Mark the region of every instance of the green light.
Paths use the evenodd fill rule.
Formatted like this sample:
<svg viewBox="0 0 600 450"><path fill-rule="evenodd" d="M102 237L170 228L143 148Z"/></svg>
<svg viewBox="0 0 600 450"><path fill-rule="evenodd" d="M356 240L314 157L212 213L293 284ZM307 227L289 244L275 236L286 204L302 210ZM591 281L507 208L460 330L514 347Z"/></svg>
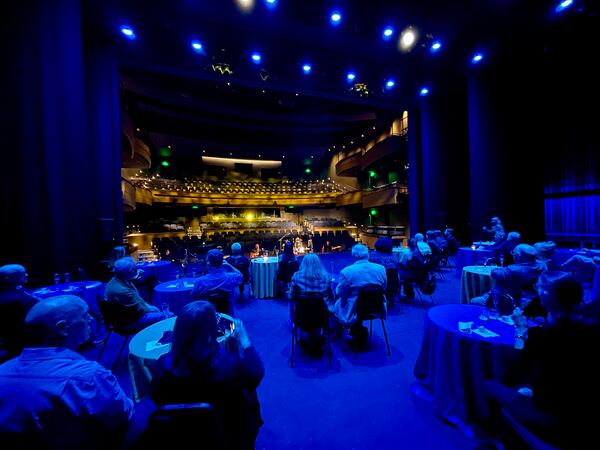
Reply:
<svg viewBox="0 0 600 450"><path fill-rule="evenodd" d="M292 205L291 205L287 207L289 208L287 209L293 209L296 207Z"/></svg>
<svg viewBox="0 0 600 450"><path fill-rule="evenodd" d="M306 168L305 171L306 174L310 174L311 173L311 169L310 168Z"/></svg>
<svg viewBox="0 0 600 450"><path fill-rule="evenodd" d="M193 204L192 209L199 209L199 206L198 205L194 205Z"/></svg>
<svg viewBox="0 0 600 450"><path fill-rule="evenodd" d="M376 177L376 172L371 170L370 172L369 170L369 177Z"/></svg>
<svg viewBox="0 0 600 450"><path fill-rule="evenodd" d="M376 216L377 214L377 210L375 209L371 209L370 211L370 215L372 216Z"/></svg>
<svg viewBox="0 0 600 450"><path fill-rule="evenodd" d="M167 157L171 156L172 152L171 151L168 147L161 147L159 150L159 155L162 157Z"/></svg>
<svg viewBox="0 0 600 450"><path fill-rule="evenodd" d="M163 161L162 160L161 165L165 167L169 167L169 165L170 165L168 161Z"/></svg>

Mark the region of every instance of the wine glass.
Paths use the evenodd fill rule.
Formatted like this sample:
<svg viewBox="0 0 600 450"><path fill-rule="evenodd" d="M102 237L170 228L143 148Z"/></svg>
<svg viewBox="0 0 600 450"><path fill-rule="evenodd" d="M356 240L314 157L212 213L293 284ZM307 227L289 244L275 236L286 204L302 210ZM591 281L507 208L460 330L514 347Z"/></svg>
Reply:
<svg viewBox="0 0 600 450"><path fill-rule="evenodd" d="M55 285L58 285L60 282L61 277L59 273L55 273L54 276L54 281Z"/></svg>
<svg viewBox="0 0 600 450"><path fill-rule="evenodd" d="M499 256L500 266L503 267L504 265L504 254L500 254Z"/></svg>
<svg viewBox="0 0 600 450"><path fill-rule="evenodd" d="M66 272L65 274L64 272L64 280L66 284L69 284L70 282L70 272Z"/></svg>

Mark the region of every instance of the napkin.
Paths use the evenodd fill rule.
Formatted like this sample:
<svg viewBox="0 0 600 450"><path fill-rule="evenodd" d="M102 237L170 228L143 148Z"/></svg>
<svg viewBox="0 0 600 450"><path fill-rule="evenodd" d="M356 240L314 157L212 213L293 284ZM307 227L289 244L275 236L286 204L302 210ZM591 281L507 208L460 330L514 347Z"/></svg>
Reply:
<svg viewBox="0 0 600 450"><path fill-rule="evenodd" d="M195 285L192 283L186 283L188 282L184 283L184 287L189 288L193 287Z"/></svg>
<svg viewBox="0 0 600 450"><path fill-rule="evenodd" d="M164 347L170 345L170 343L161 344L158 340L153 340L155 341L150 341L146 343L146 345L145 349L147 352L152 350Z"/></svg>
<svg viewBox="0 0 600 450"><path fill-rule="evenodd" d="M460 322L459 320L458 325L459 331L463 333L471 333L472 329L473 322Z"/></svg>
<svg viewBox="0 0 600 450"><path fill-rule="evenodd" d="M177 288L177 285L175 284L171 284L173 285L168 285L167 288Z"/></svg>
<svg viewBox="0 0 600 450"><path fill-rule="evenodd" d="M509 325L514 326L514 322L512 318L509 316L500 316L498 320L499 320Z"/></svg>
<svg viewBox="0 0 600 450"><path fill-rule="evenodd" d="M482 326L473 329L472 331L477 334L485 338L498 337L499 335L488 329Z"/></svg>

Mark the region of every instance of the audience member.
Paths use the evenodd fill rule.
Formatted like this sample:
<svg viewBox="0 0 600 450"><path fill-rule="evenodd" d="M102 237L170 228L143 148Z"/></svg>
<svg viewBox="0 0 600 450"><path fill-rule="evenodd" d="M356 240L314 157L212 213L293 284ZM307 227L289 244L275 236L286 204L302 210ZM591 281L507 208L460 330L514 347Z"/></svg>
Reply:
<svg viewBox="0 0 600 450"><path fill-rule="evenodd" d="M505 237L505 233L504 228L499 217L492 217L490 227L485 226L482 228L483 236L483 240L489 240L495 242L500 242Z"/></svg>
<svg viewBox="0 0 600 450"><path fill-rule="evenodd" d="M495 405L499 405L527 429L546 441L561 448L577 449L589 447L589 443L596 439L597 417L593 412L600 402L600 367L593 356L600 345L599 328L583 324L575 312L582 299L582 286L575 278L565 272L547 271L540 276L536 288L542 304L548 310L548 322L546 326L529 329L524 347L516 364L508 373L503 384L496 381L485 381L485 392Z"/></svg>
<svg viewBox="0 0 600 450"><path fill-rule="evenodd" d="M333 302L331 288L331 279L330 275L325 269L319 257L313 253L304 255L298 271L293 274L289 287L289 293L293 299L294 293L305 293L309 292L321 294L328 308L333 311ZM301 344L309 349L320 348L323 342L321 334L317 332L309 335L307 339L301 338ZM295 312L295 305L292 301L290 304L290 312L292 319Z"/></svg>
<svg viewBox="0 0 600 450"><path fill-rule="evenodd" d="M386 269L399 269L399 261L397 257L393 254L393 242L390 238L386 237L380 237L375 243L375 249L369 256L369 260L370 262L382 265Z"/></svg>
<svg viewBox="0 0 600 450"><path fill-rule="evenodd" d="M264 375L264 368L255 350L241 321L235 320L235 328L223 348L217 341L217 324L215 306L205 301L195 301L186 305L176 319L171 350L159 358L152 382L152 398L158 405L200 402L209 402L220 412L224 430L225 448L229 450L247 450L254 449L254 443L262 423L259 403L256 390Z"/></svg>
<svg viewBox="0 0 600 450"><path fill-rule="evenodd" d="M242 273L226 261L221 250L213 249L207 253L207 259L208 269L206 274L198 278L194 285L191 293L192 299L206 299L207 295L216 291L220 291L227 294L227 302L226 311L220 311L229 314L234 314L235 308L235 297L233 293L236 288L243 282L243 277Z"/></svg>
<svg viewBox="0 0 600 450"><path fill-rule="evenodd" d="M119 305L121 311L119 314L119 322L114 325L134 331L142 329L151 324L164 319L164 314L157 308L147 303L140 295L137 288L134 283L135 279L139 276L140 272L135 266L134 260L130 257L124 257L117 260L114 265L114 276L107 284L104 295L104 301L114 304Z"/></svg>
<svg viewBox="0 0 600 450"><path fill-rule="evenodd" d="M427 244L424 240L424 236L422 233L418 233L414 235L415 242L419 251L424 257L432 255L432 250L428 243Z"/></svg>
<svg viewBox="0 0 600 450"><path fill-rule="evenodd" d="M262 252L259 242L258 244L258 241L250 252L250 258L255 258L261 256Z"/></svg>
<svg viewBox="0 0 600 450"><path fill-rule="evenodd" d="M512 231L507 234L506 238L494 243L494 244L488 248L492 251L492 257L488 263L490 264L503 266L512 264L514 261L512 255L513 249L520 243L521 235L517 232Z"/></svg>
<svg viewBox="0 0 600 450"><path fill-rule="evenodd" d="M556 243L552 241L546 241L544 242L538 242L533 245L535 249L536 249L538 253L538 257L547 264L548 268L554 270L552 259L552 257L557 247Z"/></svg>
<svg viewBox="0 0 600 450"><path fill-rule="evenodd" d="M401 264L400 279L404 282L403 285L404 294L409 298L414 298L414 289L411 283L415 282L419 282L424 278L427 273L428 268L427 267L423 256L418 249L417 244L414 238L410 238L407 242L408 247L411 254L404 258Z"/></svg>
<svg viewBox="0 0 600 450"><path fill-rule="evenodd" d="M26 270L22 265L14 264L10 264L0 267L0 362L18 355L22 350L24 346L25 334L24 335L25 316L32 306L36 304L40 299L28 293L23 286L27 281L27 274Z"/></svg>
<svg viewBox="0 0 600 450"><path fill-rule="evenodd" d="M482 305L491 306L492 298L492 293L505 294L510 295L514 301L515 306L520 306L523 310L535 296L534 286L542 272L547 270L545 263L537 259L537 251L531 245L525 244L519 244L513 249L512 255L515 263L505 267L494 268L491 272L491 277L495 280L495 284L491 292L481 297L475 297L471 299L471 303Z"/></svg>
<svg viewBox="0 0 600 450"><path fill-rule="evenodd" d="M444 232L444 237L446 241L447 245L447 249L448 255L454 255L457 253L460 246L459 242L453 234L454 230L451 228L446 228Z"/></svg>
<svg viewBox="0 0 600 450"><path fill-rule="evenodd" d="M91 331L87 304L75 295L60 295L37 302L26 315L25 324L30 343L19 356L0 366L0 432L4 448L68 450L119 448L133 411L132 401L124 394L113 374L96 362L87 360L75 351L89 339Z"/></svg>
<svg viewBox="0 0 600 450"><path fill-rule="evenodd" d="M250 276L249 269L250 265L250 261L248 257L244 256L241 252L242 248L240 244L236 242L231 245L231 250L232 254L227 258L227 262L239 271L243 277L243 282L239 285L240 297L243 297L244 293L244 286L249 280Z"/></svg>
<svg viewBox="0 0 600 450"><path fill-rule="evenodd" d="M356 311L356 303L360 289L366 285L380 285L385 291L387 280L386 273L384 267L376 263L369 262L369 253L367 247L361 244L357 244L352 247L352 256L355 260L353 264L342 269L336 290L336 294L338 298L334 306L334 314L342 325L350 327L350 334L360 346L365 343L368 336L368 331L358 319Z"/></svg>
<svg viewBox="0 0 600 450"><path fill-rule="evenodd" d="M282 256L278 264L278 268L276 277L277 281L281 284L280 288L280 292L289 292L289 282L290 284L293 274L299 269L299 261L294 252L294 243L290 241L285 243Z"/></svg>

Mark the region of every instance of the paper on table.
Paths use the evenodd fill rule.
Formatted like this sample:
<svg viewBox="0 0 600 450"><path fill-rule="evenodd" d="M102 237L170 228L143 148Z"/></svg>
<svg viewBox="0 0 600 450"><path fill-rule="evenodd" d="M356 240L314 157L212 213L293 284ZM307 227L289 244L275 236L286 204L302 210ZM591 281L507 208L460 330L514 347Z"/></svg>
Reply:
<svg viewBox="0 0 600 450"><path fill-rule="evenodd" d="M186 283L188 282L184 283L184 287L189 288L193 287L195 285L192 283Z"/></svg>
<svg viewBox="0 0 600 450"><path fill-rule="evenodd" d="M482 326L475 328L472 331L477 334L485 338L492 337L498 337L499 335L488 329Z"/></svg>
<svg viewBox="0 0 600 450"><path fill-rule="evenodd" d="M501 316L500 315L499 320L509 325L514 325L514 323L513 319L509 316Z"/></svg>
<svg viewBox="0 0 600 450"><path fill-rule="evenodd" d="M149 351L167 346L171 345L169 344L171 343L163 343L165 344L159 343L160 342L158 340L150 341L146 343L145 351Z"/></svg>
<svg viewBox="0 0 600 450"><path fill-rule="evenodd" d="M175 284L171 284L173 285L168 285L167 288L177 288L177 285Z"/></svg>

